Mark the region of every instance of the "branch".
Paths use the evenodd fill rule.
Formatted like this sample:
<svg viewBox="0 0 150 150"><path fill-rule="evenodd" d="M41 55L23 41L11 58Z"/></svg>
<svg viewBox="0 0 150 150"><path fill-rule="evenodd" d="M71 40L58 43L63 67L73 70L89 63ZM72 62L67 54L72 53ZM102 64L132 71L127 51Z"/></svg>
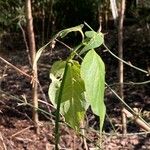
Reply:
<svg viewBox="0 0 150 150"><path fill-rule="evenodd" d="M137 114L128 104L124 102L118 94L111 88L110 87L107 83L105 83L106 85L118 99L130 110L133 114L132 114L127 110L126 109L122 111L128 116L126 117L130 117L131 119L131 115L135 118L137 119L135 119L136 123L140 126L143 127L143 126L141 126L141 121L142 123L142 125L145 125L145 128L143 129L147 129L145 130L150 131L150 124L147 123L141 116L137 115Z"/></svg>
<svg viewBox="0 0 150 150"><path fill-rule="evenodd" d="M121 61L125 64L135 69L144 73L148 75L150 75L150 73L147 71L137 67L133 65L132 64L125 61L120 58L110 51L108 47L103 43L104 46L109 53L116 58Z"/></svg>
<svg viewBox="0 0 150 150"><path fill-rule="evenodd" d="M29 78L30 78L31 81L35 80L32 78L34 77L26 73L12 64L0 56L0 60L1 60L8 65L15 69L15 70ZM38 82L37 80L36 82Z"/></svg>
<svg viewBox="0 0 150 150"><path fill-rule="evenodd" d="M136 116L132 114L126 109L125 108L122 110L125 115L129 118L130 118L136 122L141 128L147 131L150 131L150 126L149 126L142 121L137 114L137 116Z"/></svg>

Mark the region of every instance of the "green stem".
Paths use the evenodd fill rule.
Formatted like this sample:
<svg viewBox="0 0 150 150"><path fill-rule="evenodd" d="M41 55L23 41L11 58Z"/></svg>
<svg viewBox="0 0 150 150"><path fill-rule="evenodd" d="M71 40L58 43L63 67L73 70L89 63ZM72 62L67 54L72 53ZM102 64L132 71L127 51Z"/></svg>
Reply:
<svg viewBox="0 0 150 150"><path fill-rule="evenodd" d="M64 73L60 87L59 96L58 94L57 108L56 112L55 127L55 150L59 150L58 146L59 142L60 135L59 134L59 127L60 113L60 109L62 96L63 92L64 84L66 79L66 75L68 70L68 66L69 66L68 62L66 62Z"/></svg>

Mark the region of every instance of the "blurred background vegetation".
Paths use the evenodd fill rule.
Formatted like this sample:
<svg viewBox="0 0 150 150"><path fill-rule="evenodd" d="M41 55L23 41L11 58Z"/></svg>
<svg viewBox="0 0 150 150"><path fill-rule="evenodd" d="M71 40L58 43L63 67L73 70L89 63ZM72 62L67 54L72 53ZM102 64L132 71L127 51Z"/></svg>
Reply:
<svg viewBox="0 0 150 150"><path fill-rule="evenodd" d="M113 29L114 25L110 7L110 0L32 0L32 6L34 22L35 36L36 34L36 40L39 46L47 42L52 36L54 34L60 30L73 26L79 25L85 21L95 30L98 30L100 21L99 19L101 15L102 20L102 24L103 28L101 29L106 30ZM0 37L1 45L6 38L10 39L10 44L7 45L8 49L11 48L11 41L13 35L14 42L19 40L15 40L17 33L20 37L21 29L20 31L19 22L26 32L25 26L26 27L25 15L24 11L25 7L24 1L20 0L0 0L0 11L1 9L0 18ZM126 0L126 16L125 23L130 24L137 23L142 25L143 24L150 22L150 0ZM120 1L116 1L118 2L118 9Z"/></svg>

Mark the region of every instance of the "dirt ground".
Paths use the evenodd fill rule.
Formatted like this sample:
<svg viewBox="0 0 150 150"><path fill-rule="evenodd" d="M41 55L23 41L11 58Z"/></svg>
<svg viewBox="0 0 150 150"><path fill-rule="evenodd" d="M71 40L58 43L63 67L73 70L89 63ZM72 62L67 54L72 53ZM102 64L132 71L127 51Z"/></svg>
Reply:
<svg viewBox="0 0 150 150"><path fill-rule="evenodd" d="M39 99L40 109L50 113L49 114L39 111L40 117L39 125L40 127L40 133L36 134L34 130L34 124L31 118L32 111L30 106L25 102L31 103L31 80L0 60L0 150L50 150L54 149L54 143L55 139L54 134L54 129L55 109L51 106L45 105L45 103L49 102L47 92L50 83L49 76L49 70L53 62L57 60L64 59L68 54L67 50L58 46L52 51L47 51L43 54L39 63L39 72L38 70L40 85L41 87L39 91ZM106 88L105 97L105 101L107 108L107 116L105 121L102 146L106 150L150 150L150 133L146 132L132 120L128 119L127 124L127 128L128 132L126 136L122 136L121 118L121 114L120 110L121 106L120 102L113 94L110 90ZM150 66L150 43L147 31L139 26L129 27L125 28L124 51L124 56L125 60L147 71ZM150 83L147 84L125 84L124 90L125 96L125 100L130 107L138 110L141 116L150 124ZM60 149L65 150L83 150L85 147L82 136L76 133L64 123L62 121L60 124L61 129L60 130ZM14 46L9 50L2 51L0 55L26 73L31 74L31 68L29 64L27 54L23 45L23 50ZM106 81L114 90L118 91L118 76L117 74L118 64L117 60L102 48L97 51L102 57L106 66ZM99 122L98 117L93 115L89 108L87 115L87 121L85 131L86 141L89 150L94 150L99 142L99 137L98 126ZM128 66L125 66L125 83L134 82L142 82L150 79L147 75ZM105 35L106 43L113 53L117 54L116 46L117 38L116 31L111 31Z"/></svg>

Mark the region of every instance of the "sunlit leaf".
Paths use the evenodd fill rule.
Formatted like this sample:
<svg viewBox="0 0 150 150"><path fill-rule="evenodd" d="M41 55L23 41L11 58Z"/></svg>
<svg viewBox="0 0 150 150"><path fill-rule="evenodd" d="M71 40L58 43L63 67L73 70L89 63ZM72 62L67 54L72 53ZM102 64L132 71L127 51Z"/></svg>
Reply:
<svg viewBox="0 0 150 150"><path fill-rule="evenodd" d="M89 103L91 106L93 112L100 117L100 130L102 131L103 124L104 122L105 114L106 110L104 102L104 98L105 80L105 67L103 62L99 55L93 50L92 50L88 52L84 58L84 59L81 65L81 76L83 79L85 84L86 94L86 98Z"/></svg>
<svg viewBox="0 0 150 150"><path fill-rule="evenodd" d="M83 39L84 37L84 33L83 35L82 29L84 25L83 24L73 27L65 29L60 32L60 37L63 38L69 33L72 32L77 32L77 31L81 33Z"/></svg>
<svg viewBox="0 0 150 150"><path fill-rule="evenodd" d="M36 66L37 62L39 59L43 51L44 49L45 51L45 48L53 41L49 41L49 42L38 50L35 57L33 64L33 71Z"/></svg>
<svg viewBox="0 0 150 150"><path fill-rule="evenodd" d="M84 42L85 46L84 47L80 52L79 55L83 54L84 53L89 50L96 48L103 44L104 40L104 36L101 32L99 33L98 33L94 31L89 31L85 32L86 37L87 37Z"/></svg>
<svg viewBox="0 0 150 150"><path fill-rule="evenodd" d="M51 69L50 74L51 83L49 87L49 92L48 92L50 100L55 107L57 106L57 101L56 101L58 97L57 97L58 95L61 82L65 67L66 63L66 61L63 61L59 60L61 61L57 61L52 65Z"/></svg>
<svg viewBox="0 0 150 150"><path fill-rule="evenodd" d="M82 36L82 39L84 39L84 35L82 31L82 29L84 25L82 24L74 27L73 27L65 29L57 33L47 44L42 47L37 51L33 65L33 70L36 66L37 62L39 59L44 49L58 37L61 36L59 37L63 38L68 34L71 32L80 32Z"/></svg>
<svg viewBox="0 0 150 150"><path fill-rule="evenodd" d="M52 65L51 70L51 74L52 74L57 78L62 77L62 75L63 75L66 63L66 61L59 60L61 61L57 61Z"/></svg>
<svg viewBox="0 0 150 150"><path fill-rule="evenodd" d="M79 130L81 121L84 119L85 110L86 106L84 94L85 90L84 83L80 75L80 66L78 62L76 61L72 61L66 64L68 65L64 83L64 87L62 90L61 102L60 113L64 115L65 119L66 122L70 124L71 127L78 131ZM52 83L50 84L49 91L49 95L50 99L54 105L55 106L57 106L58 96L60 88L60 81L62 80L58 80L51 72L50 76L52 80ZM59 68L57 72L62 72L59 70L63 68L59 67L61 68L57 67ZM52 70L55 70L56 72L56 68ZM63 72L62 73L63 75Z"/></svg>
<svg viewBox="0 0 150 150"><path fill-rule="evenodd" d="M51 72L50 74L51 84L50 84L48 93L49 97L49 98L51 102L54 106L56 108L57 107L57 103L56 99L58 98L59 90L61 82L60 80L55 77Z"/></svg>
<svg viewBox="0 0 150 150"><path fill-rule="evenodd" d="M97 36L98 33L94 31L86 31L85 33L86 37L93 38L91 37Z"/></svg>

